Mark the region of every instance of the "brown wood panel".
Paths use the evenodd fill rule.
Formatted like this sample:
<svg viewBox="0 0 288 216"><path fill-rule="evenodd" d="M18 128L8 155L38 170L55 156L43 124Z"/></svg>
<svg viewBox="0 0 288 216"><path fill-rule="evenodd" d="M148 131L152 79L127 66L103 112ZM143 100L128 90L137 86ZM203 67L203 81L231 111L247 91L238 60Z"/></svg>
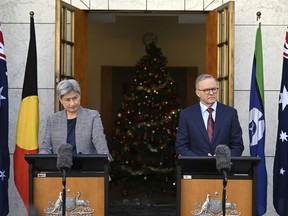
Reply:
<svg viewBox="0 0 288 216"><path fill-rule="evenodd" d="M93 215L99 216L104 215L104 207L105 203L104 194L104 177L66 177L66 190L67 204L69 199L77 197L77 192L81 192L79 199L87 201L87 200L91 203L86 208L87 211L94 210ZM62 192L62 177L45 177L47 178L35 177L34 180L34 188L33 186L34 194L34 206L41 214L41 216L46 216L45 210L47 211L48 208L54 208L60 192ZM82 208L76 204L77 211ZM53 205L49 206L49 203ZM55 202L53 204L50 202ZM84 210L84 208L81 209Z"/></svg>
<svg viewBox="0 0 288 216"><path fill-rule="evenodd" d="M195 86L195 82L198 75L198 68L196 67L188 67L187 70L187 82L186 84L188 88L187 89L187 100L186 105L188 106L195 103L199 102L198 98L195 93L196 88Z"/></svg>
<svg viewBox="0 0 288 216"><path fill-rule="evenodd" d="M211 197L209 198L212 200L222 200L223 183L222 179L181 179L181 205L180 210L181 212L180 216L189 216L193 215L190 211L200 210L203 203L205 202L207 194L209 193ZM252 215L252 180L237 180L233 179L228 181L226 193L227 196L226 203L236 203L237 205L235 208L235 210L245 216ZM200 207L194 206L198 203Z"/></svg>
<svg viewBox="0 0 288 216"><path fill-rule="evenodd" d="M231 1L232 2L228 2L228 12L229 20L228 18L229 24L228 22L229 34L229 54L228 58L229 66L228 70L229 74L228 81L229 79L229 99L228 104L233 107L234 105L234 73L235 69L234 62L234 54L235 34L235 2Z"/></svg>
<svg viewBox="0 0 288 216"><path fill-rule="evenodd" d="M215 77L217 77L217 39L218 35L217 26L217 15L218 15L216 10L215 10L213 11L212 11L207 14L206 23L206 73L208 73L214 76Z"/></svg>
<svg viewBox="0 0 288 216"><path fill-rule="evenodd" d="M75 18L74 37L75 46L74 53L74 59L73 63L74 69L74 74L75 78L79 83L81 87L81 105L85 107L87 106L87 75L88 71L87 62L88 57L87 56L88 50L87 52L88 47L87 42L88 35L87 34L88 30L87 29L87 12L82 10L76 9L76 7L74 12L75 14L74 20Z"/></svg>
<svg viewBox="0 0 288 216"><path fill-rule="evenodd" d="M113 124L112 117L112 67L108 66L103 66L101 69L101 118L103 123L104 129L106 134L111 132Z"/></svg>

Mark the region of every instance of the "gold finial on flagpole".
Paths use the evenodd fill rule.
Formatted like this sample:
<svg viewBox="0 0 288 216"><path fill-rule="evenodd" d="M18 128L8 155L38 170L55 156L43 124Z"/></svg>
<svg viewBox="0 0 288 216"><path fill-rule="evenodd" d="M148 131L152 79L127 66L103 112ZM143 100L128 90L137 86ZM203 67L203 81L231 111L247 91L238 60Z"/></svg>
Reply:
<svg viewBox="0 0 288 216"><path fill-rule="evenodd" d="M256 13L257 17L257 21L261 19L261 12L259 11Z"/></svg>
<svg viewBox="0 0 288 216"><path fill-rule="evenodd" d="M30 13L29 13L32 18L34 15L34 11L30 11Z"/></svg>

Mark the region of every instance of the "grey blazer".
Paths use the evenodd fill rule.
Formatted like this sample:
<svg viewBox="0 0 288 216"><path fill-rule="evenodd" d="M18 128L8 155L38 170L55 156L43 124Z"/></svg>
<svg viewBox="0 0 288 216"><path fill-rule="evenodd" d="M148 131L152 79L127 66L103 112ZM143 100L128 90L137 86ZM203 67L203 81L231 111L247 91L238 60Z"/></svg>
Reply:
<svg viewBox="0 0 288 216"><path fill-rule="evenodd" d="M99 112L95 110L91 110L86 108L80 107L77 118L75 132L76 145L77 153L88 154L108 154L108 157L111 161L112 159L108 149L106 137L103 131L103 127ZM58 149L61 144L67 143L67 121L65 109L50 115L47 119L44 137L42 143L39 148L39 154L58 154Z"/></svg>

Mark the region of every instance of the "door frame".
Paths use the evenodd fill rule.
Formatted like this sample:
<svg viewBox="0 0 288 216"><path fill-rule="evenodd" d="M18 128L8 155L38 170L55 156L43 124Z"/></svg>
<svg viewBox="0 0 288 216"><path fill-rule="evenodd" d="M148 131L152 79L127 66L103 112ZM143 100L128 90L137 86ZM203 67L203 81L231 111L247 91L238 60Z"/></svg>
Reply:
<svg viewBox="0 0 288 216"><path fill-rule="evenodd" d="M229 1L212 11L208 12L206 24L207 28L206 37L206 72L216 76L220 84L220 94L219 101L232 106L234 105L234 27L235 5L233 1ZM81 10L74 7L77 12L75 14L75 24L74 29L79 27L83 30L77 32L77 34L74 34L75 40L74 58L72 60L74 71L74 76L79 82L81 87L83 88L81 94L81 103L84 107L88 102L89 98L87 98L87 80L89 79L87 75L87 49L88 23L87 15L90 10ZM69 5L61 0L56 0L55 50L55 111L59 111L59 102L56 95L56 86L60 80L61 76L60 71L61 66L60 62L62 61L63 55L61 55L61 32L63 32L63 26L61 25L62 9L62 5ZM224 10L228 16L228 22L224 23L228 27L225 31L227 30L227 36L228 49L225 48L227 55L224 55L224 59L220 59L223 57L219 51L219 36L221 29L220 27L223 23L221 23L221 14ZM107 108L106 100L103 100L109 92L103 91L102 90L106 84L104 79L101 85L101 99L100 110L106 110ZM223 61L224 63L224 74L220 74L222 69L220 66ZM141 14L146 11L137 11L134 15ZM101 11L101 13L112 13L108 10L106 11ZM103 76L109 77L109 71L107 74L102 73ZM165 11L166 15L174 11ZM212 34L207 35L207 32L215 32ZM213 24L208 26L208 23L212 23ZM120 9L117 13L121 13ZM187 11L183 11L183 13L187 13ZM207 11L203 11L203 13L207 13ZM195 94L194 93L186 93L188 94ZM222 80L224 84L221 84Z"/></svg>

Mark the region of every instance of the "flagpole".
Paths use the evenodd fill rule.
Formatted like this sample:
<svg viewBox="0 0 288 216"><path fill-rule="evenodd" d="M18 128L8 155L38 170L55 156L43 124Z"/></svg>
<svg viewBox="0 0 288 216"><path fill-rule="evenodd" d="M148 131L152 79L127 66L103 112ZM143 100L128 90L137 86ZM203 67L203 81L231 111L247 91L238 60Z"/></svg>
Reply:
<svg viewBox="0 0 288 216"><path fill-rule="evenodd" d="M253 59L251 81L250 92L249 115L249 131L250 151L250 155L260 157L261 161L257 167L256 186L255 197L256 195L256 205L253 205L253 215L265 215L267 208L267 175L265 155L265 114L264 86L263 56L262 44L261 21L261 13L259 10L256 14L258 25L256 32L255 46Z"/></svg>
<svg viewBox="0 0 288 216"><path fill-rule="evenodd" d="M14 179L15 185L23 202L24 203L29 215L33 206L29 209L29 204L33 205L33 198L31 192L29 196L29 189L33 190L29 186L29 178L27 170L30 168L24 158L25 154L37 154L39 149L38 142L39 120L39 101L38 94L37 71L37 57L36 40L34 20L34 12L30 10L29 14L30 22L30 36L25 70L23 84L21 100L18 117L18 120L16 134L16 143L13 157L14 163Z"/></svg>

